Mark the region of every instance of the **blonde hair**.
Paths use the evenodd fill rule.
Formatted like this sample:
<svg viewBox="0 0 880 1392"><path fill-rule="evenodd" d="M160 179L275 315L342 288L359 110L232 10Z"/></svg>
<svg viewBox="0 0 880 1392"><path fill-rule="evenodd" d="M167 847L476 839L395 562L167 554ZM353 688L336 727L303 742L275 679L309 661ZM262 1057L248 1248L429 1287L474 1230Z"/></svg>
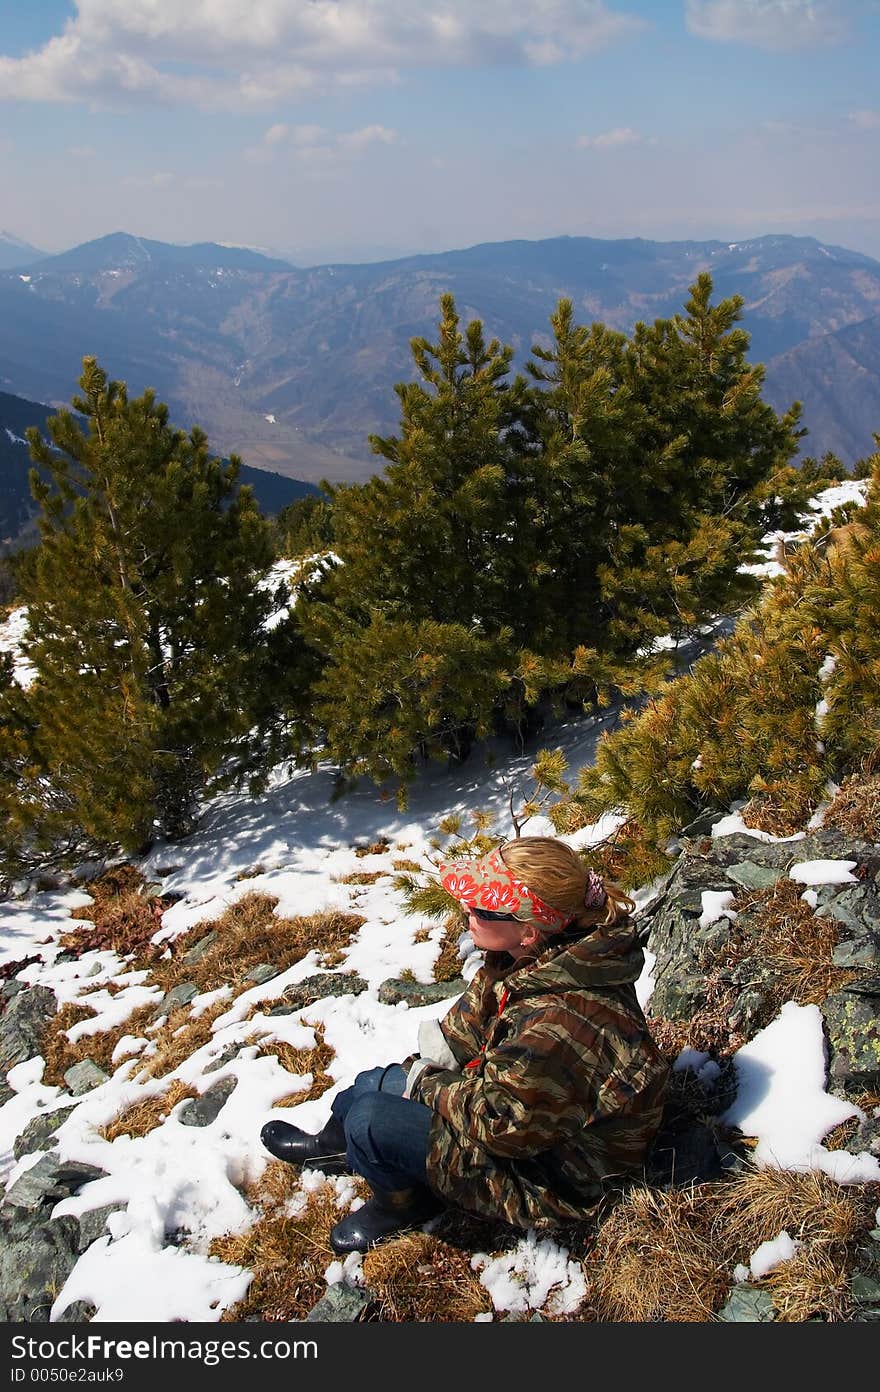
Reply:
<svg viewBox="0 0 880 1392"><path fill-rule="evenodd" d="M574 918L576 925L587 929L615 924L634 910L636 904L619 886L602 878L607 900L601 906L586 907L584 902L588 879L588 868L577 852L565 843L554 838L535 836L506 841L499 849L502 860L527 886L554 908Z"/></svg>

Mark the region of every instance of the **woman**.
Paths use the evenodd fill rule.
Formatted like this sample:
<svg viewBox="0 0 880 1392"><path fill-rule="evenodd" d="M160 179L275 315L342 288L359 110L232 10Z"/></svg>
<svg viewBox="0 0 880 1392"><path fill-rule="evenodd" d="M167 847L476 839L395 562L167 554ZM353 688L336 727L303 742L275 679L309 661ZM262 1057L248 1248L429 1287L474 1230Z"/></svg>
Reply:
<svg viewBox="0 0 880 1392"><path fill-rule="evenodd" d="M506 842L482 857L440 865L440 883L467 909L470 934L486 960L443 1021L425 1021L419 1029L419 1055L407 1063L365 1072L333 1100L331 1120L316 1137L278 1120L264 1126L261 1139L273 1154L291 1162L338 1172L348 1167L368 1179L374 1197L334 1226L330 1243L336 1252L362 1251L389 1234L425 1221L448 1203L523 1228L545 1229L586 1217L608 1186L639 1173L660 1121L668 1068L650 1036L634 988L644 961L629 914L635 905L617 886L603 881L569 846L553 837L524 837Z"/></svg>

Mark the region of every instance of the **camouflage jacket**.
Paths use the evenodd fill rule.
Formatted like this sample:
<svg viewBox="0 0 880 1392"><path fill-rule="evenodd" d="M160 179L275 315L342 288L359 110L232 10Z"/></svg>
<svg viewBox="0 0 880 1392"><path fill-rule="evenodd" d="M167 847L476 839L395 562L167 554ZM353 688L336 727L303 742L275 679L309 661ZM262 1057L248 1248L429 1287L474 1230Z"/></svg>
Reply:
<svg viewBox="0 0 880 1392"><path fill-rule="evenodd" d="M486 1013L481 1007L487 968L482 968L439 1026L462 1071L439 1069L421 1074L412 1095L434 1111L427 1162L427 1181L449 1203L524 1228L548 1228L585 1217L609 1185L638 1173L660 1122L668 1068L650 1036L633 987L645 960L630 921L576 938L564 934L534 962L513 970L493 986Z"/></svg>

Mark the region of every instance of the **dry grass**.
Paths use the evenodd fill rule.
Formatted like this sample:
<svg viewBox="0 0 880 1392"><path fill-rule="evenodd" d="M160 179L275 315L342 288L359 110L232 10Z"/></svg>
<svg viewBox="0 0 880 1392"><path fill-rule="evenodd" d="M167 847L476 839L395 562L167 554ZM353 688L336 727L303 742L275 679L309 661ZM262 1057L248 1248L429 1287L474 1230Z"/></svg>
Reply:
<svg viewBox="0 0 880 1392"><path fill-rule="evenodd" d="M336 877L336 882L345 884L364 885L372 884L380 879L389 877L390 872L377 870L370 872L352 872L348 874Z"/></svg>
<svg viewBox="0 0 880 1392"><path fill-rule="evenodd" d="M465 924L463 917L457 911L447 919L444 925L444 933L439 953L433 965L432 979L436 982L451 981L460 976L462 963L458 948L459 939Z"/></svg>
<svg viewBox="0 0 880 1392"><path fill-rule="evenodd" d="M391 1322L472 1322L476 1314L491 1311L493 1307L489 1293L472 1270L468 1259L455 1249L432 1235L417 1232L388 1241L365 1255L363 1265L364 1281L380 1298L378 1318Z"/></svg>
<svg viewBox="0 0 880 1392"><path fill-rule="evenodd" d="M329 1245L329 1230L344 1215L336 1205L336 1188L329 1182L307 1195L307 1206L298 1216L290 1217L289 1206L299 1187L298 1173L282 1161L271 1161L257 1186L247 1193L248 1201L260 1211L257 1221L244 1234L231 1234L213 1240L208 1251L226 1263L251 1269L254 1277L243 1299L221 1315L222 1322L238 1322L254 1317L264 1321L302 1320L327 1290L323 1272L336 1257Z"/></svg>
<svg viewBox="0 0 880 1392"><path fill-rule="evenodd" d="M710 1322L715 1313L728 1292L735 1258L733 1245L725 1233L715 1231L716 1185L705 1184L662 1192L641 1186L632 1190L602 1225L586 1266L588 1299L600 1320L614 1322Z"/></svg>
<svg viewBox="0 0 880 1392"><path fill-rule="evenodd" d="M369 855L379 855L387 853L391 844L389 840L385 838L380 838L379 840L366 846L360 846L356 844L352 846L356 856L361 857Z"/></svg>
<svg viewBox="0 0 880 1392"><path fill-rule="evenodd" d="M164 1122L174 1107L185 1098L193 1098L198 1095L194 1088L174 1079L164 1091L144 1101L132 1103L121 1112L109 1123L98 1131L105 1140L113 1142L118 1136L127 1135L134 1139L146 1135Z"/></svg>
<svg viewBox="0 0 880 1392"><path fill-rule="evenodd" d="M780 1004L785 1000L793 1000L802 1005L820 1002L854 978L855 973L836 968L831 959L836 944L839 926L833 918L815 914L810 905L801 898L802 886L787 878L781 878L774 886L737 896L734 906L738 913L747 913L752 919L758 942L750 946L762 965L772 970Z"/></svg>
<svg viewBox="0 0 880 1392"><path fill-rule="evenodd" d="M741 810L742 820L749 828L766 832L776 836L786 836L802 829L818 805L818 800L815 790L806 787L796 779L779 781L754 794Z"/></svg>
<svg viewBox="0 0 880 1392"><path fill-rule="evenodd" d="M880 843L880 774L869 774L862 772L843 779L838 792L831 802L824 816L823 826L836 828L853 837L873 843Z"/></svg>
<svg viewBox="0 0 880 1392"><path fill-rule="evenodd" d="M255 878L266 873L264 865L258 864L241 871L235 876L235 880L239 882L251 878Z"/></svg>
<svg viewBox="0 0 880 1392"><path fill-rule="evenodd" d="M89 1036L74 1045L66 1038L65 1031L81 1021L95 1017L96 1011L77 1002L68 1002L60 1008L48 1023L44 1032L40 1051L45 1061L43 1082L51 1086L65 1087L63 1073L86 1057L95 1057L85 1046L86 1042L90 1044L97 1036Z"/></svg>
<svg viewBox="0 0 880 1392"><path fill-rule="evenodd" d="M421 873L423 868L419 863L413 860L405 858L400 858L392 861L393 869L397 871L403 871L415 873Z"/></svg>
<svg viewBox="0 0 880 1392"><path fill-rule="evenodd" d="M143 1060L143 1065L136 1075L139 1080L163 1077L172 1072L195 1052L211 1040L213 1022L230 1008L232 1002L229 997L224 997L196 1016L192 1016L189 1005L182 1006L172 1012L158 1030L145 1030L157 1044L156 1052ZM150 1010L155 1014L155 1005Z"/></svg>
<svg viewBox="0 0 880 1392"><path fill-rule="evenodd" d="M253 891L233 903L217 921L199 923L171 944L173 958L152 964L152 980L166 991L183 980L195 982L200 994L226 986L248 988L247 973L257 966L269 962L281 973L315 949L322 954L324 965L338 965L356 931L366 921L363 916L334 910L301 917L284 918L274 914L277 898ZM185 954L211 931L217 931L218 939L197 963L188 964L182 960Z"/></svg>
<svg viewBox="0 0 880 1392"><path fill-rule="evenodd" d="M414 944L420 944L430 940L431 931L429 927L424 926L415 932L412 940Z"/></svg>
<svg viewBox="0 0 880 1392"><path fill-rule="evenodd" d="M159 896L145 896L145 882L140 872L132 865L124 864L112 869L97 879L82 886L93 898L93 904L72 910L71 918L89 920L89 926L65 933L59 938L62 947L79 955L92 950L112 950L123 956L134 954L156 955L151 939L161 925L161 917L172 901Z"/></svg>
<svg viewBox="0 0 880 1392"><path fill-rule="evenodd" d="M327 1071L336 1054L325 1041L323 1025L314 1025L315 1043L312 1047L296 1049L287 1042L262 1038L249 1039L247 1043L258 1043L261 1056L274 1056L285 1070L293 1075L312 1074L312 1083L306 1088L297 1092L293 1092L272 1104L276 1107L293 1106L319 1097L332 1086L334 1081Z"/></svg>

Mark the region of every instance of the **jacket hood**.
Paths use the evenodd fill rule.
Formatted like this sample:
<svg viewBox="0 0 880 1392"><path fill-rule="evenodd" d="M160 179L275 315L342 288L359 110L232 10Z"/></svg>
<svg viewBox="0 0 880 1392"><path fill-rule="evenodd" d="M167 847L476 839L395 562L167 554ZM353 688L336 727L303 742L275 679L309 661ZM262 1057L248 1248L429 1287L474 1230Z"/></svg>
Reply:
<svg viewBox="0 0 880 1392"><path fill-rule="evenodd" d="M503 980L511 998L522 999L532 994L625 985L636 981L641 974L644 963L644 953L638 942L636 929L630 920L626 919L615 925L576 936L566 933L559 935L535 961L509 972Z"/></svg>

